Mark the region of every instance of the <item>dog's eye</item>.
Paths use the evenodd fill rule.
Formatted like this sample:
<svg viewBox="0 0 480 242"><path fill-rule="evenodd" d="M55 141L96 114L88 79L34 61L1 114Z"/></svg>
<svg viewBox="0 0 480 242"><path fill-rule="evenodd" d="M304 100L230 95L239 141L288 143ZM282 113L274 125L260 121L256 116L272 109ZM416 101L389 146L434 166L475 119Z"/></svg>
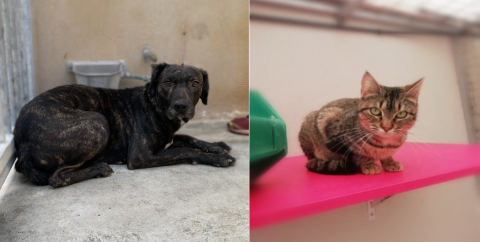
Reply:
<svg viewBox="0 0 480 242"><path fill-rule="evenodd" d="M195 81L192 83L192 87L197 87L199 83L198 81Z"/></svg>
<svg viewBox="0 0 480 242"><path fill-rule="evenodd" d="M164 82L165 86L170 87L171 86L171 82L172 81L168 80Z"/></svg>

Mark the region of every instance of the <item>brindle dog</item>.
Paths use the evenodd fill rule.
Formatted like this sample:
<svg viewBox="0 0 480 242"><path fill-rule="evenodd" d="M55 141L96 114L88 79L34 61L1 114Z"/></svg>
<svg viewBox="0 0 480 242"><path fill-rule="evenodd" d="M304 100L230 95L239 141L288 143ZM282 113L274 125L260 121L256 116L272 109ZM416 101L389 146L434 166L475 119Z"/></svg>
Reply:
<svg viewBox="0 0 480 242"><path fill-rule="evenodd" d="M114 173L108 164L127 164L128 169L146 168L176 164L182 162L198 163L226 167L234 164L235 158L229 155L230 147L222 142L210 143L184 135L175 135L176 131L186 122L194 116L195 106L200 98L206 106L209 88L207 71L189 66L169 65L164 63L158 65L153 71L151 81L147 86L121 90L106 89L75 85L57 87L38 96L23 107L16 123L14 133L18 159L14 168L26 176L36 185L50 185L54 187L62 187L96 177L106 177Z"/></svg>

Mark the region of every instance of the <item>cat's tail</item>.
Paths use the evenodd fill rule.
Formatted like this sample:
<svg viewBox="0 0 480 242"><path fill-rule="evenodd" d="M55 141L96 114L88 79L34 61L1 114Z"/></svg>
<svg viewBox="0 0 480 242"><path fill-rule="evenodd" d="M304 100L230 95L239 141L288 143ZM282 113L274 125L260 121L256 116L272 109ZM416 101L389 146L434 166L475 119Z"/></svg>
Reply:
<svg viewBox="0 0 480 242"><path fill-rule="evenodd" d="M352 162L346 159L337 159L327 160L312 158L307 162L306 168L310 171L323 174L334 175L345 175L358 173L358 167Z"/></svg>

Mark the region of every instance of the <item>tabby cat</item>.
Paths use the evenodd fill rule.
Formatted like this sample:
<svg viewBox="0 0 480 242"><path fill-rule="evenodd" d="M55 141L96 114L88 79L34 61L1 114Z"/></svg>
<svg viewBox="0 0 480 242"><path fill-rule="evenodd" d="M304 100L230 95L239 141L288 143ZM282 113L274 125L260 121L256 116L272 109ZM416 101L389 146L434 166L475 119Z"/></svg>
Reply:
<svg viewBox="0 0 480 242"><path fill-rule="evenodd" d="M362 78L361 98L336 100L327 104L318 111L314 111L307 115L302 125L299 135L299 140L302 148L308 159L307 169L313 172L325 174L351 174L361 172L368 175L380 173L381 169L374 161L380 160L384 170L388 172L397 172L403 169L402 164L391 157L402 145L406 139L408 130L414 125L416 119L418 107L417 103L420 89L423 82L423 78L413 84L402 87L388 87L379 85L370 73L366 72Z"/></svg>

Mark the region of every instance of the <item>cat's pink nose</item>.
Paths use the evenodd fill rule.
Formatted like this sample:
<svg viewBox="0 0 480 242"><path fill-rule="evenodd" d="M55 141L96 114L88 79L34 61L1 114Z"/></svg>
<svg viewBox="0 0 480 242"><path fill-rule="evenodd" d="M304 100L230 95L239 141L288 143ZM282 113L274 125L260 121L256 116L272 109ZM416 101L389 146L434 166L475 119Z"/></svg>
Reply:
<svg viewBox="0 0 480 242"><path fill-rule="evenodd" d="M393 128L391 127L382 127L382 129L386 132L387 132Z"/></svg>

